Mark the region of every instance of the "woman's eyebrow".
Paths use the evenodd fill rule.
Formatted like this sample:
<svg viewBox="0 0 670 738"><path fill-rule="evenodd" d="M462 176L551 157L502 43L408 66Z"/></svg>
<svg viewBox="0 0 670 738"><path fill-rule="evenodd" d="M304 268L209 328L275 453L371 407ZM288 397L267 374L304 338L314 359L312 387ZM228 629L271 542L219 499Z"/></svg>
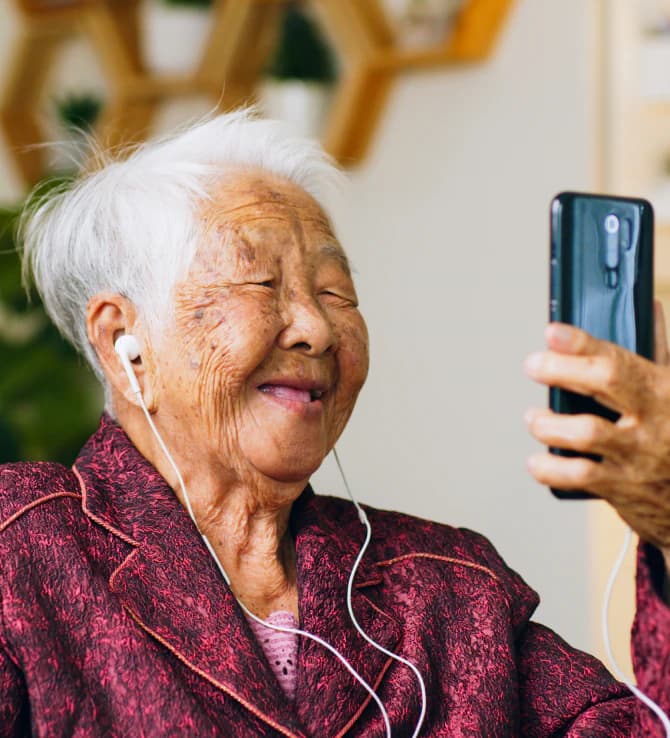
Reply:
<svg viewBox="0 0 670 738"><path fill-rule="evenodd" d="M320 254L324 257L334 260L338 263L348 276L351 276L351 270L348 258L342 248L337 243L327 243L320 248Z"/></svg>

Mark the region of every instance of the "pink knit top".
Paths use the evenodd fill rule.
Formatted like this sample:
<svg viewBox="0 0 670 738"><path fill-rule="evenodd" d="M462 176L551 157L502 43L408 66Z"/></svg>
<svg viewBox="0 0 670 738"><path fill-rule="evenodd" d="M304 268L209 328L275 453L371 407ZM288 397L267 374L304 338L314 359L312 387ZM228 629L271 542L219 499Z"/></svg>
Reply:
<svg viewBox="0 0 670 738"><path fill-rule="evenodd" d="M266 657L282 689L290 701L294 701L296 687L298 639L296 634L277 631L267 627L248 617L248 622ZM269 615L266 619L268 623L284 627L298 628L298 622L292 613L285 611L277 611Z"/></svg>

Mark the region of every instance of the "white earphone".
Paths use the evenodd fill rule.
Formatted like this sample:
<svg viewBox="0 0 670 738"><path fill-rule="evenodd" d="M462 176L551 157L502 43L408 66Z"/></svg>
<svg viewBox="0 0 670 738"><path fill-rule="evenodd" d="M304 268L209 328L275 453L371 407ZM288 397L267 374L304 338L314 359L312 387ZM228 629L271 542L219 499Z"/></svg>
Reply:
<svg viewBox="0 0 670 738"><path fill-rule="evenodd" d="M118 354L129 381L131 388L135 394L141 395L141 389L131 364L131 362L139 357L140 353L140 349L139 344L135 336L128 334L124 334L117 339L114 345L115 352Z"/></svg>

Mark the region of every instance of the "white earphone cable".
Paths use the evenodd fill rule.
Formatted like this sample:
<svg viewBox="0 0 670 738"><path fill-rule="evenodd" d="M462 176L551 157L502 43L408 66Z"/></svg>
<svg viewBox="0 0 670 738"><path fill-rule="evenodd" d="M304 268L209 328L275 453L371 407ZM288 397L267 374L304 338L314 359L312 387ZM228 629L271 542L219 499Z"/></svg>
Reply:
<svg viewBox="0 0 670 738"><path fill-rule="evenodd" d="M623 544L611 571L609 577L606 588L601 615L602 631L606 652L614 673L617 678L626 685L631 692L643 703L654 712L661 722L666 732L666 738L670 738L670 721L662 708L628 680L618 665L614 656L610 640L608 621L609 617L609 610L614 584L629 549L632 538L632 530L627 528Z"/></svg>
<svg viewBox="0 0 670 738"><path fill-rule="evenodd" d="M353 611L352 600L353 585L356 573L372 537L372 529L366 514L353 495L350 488L336 449L333 447L333 454L345 487L346 491L357 511L359 519L366 529L366 535L364 543L356 559L348 580L347 595L347 606L350 618L358 632L370 645L391 658L405 665L411 669L417 679L421 695L421 706L420 715L411 738L416 738L419 734L424 721L427 707L427 701L425 684L422 676L417 667L407 659L387 649L373 639L361 628Z"/></svg>
<svg viewBox="0 0 670 738"><path fill-rule="evenodd" d="M198 531L203 536L201 532L193 512L189 497L181 474L174 460L157 429L146 406L141 393L136 391L135 393L140 403L143 412L153 433L159 444L165 456L176 475L186 504L187 510Z"/></svg>

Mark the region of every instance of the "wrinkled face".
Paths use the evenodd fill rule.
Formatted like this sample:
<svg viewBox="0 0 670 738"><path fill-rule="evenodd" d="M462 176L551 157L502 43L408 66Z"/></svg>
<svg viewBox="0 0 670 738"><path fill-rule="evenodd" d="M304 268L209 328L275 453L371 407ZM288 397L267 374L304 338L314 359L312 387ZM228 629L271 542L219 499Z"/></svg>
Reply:
<svg viewBox="0 0 670 738"><path fill-rule="evenodd" d="M257 170L240 170L227 176L200 211L206 232L186 278L175 286L175 325L170 348L160 356L161 410L166 409L179 421L206 461L243 474L256 473L284 482L306 479L320 464L344 428L368 370L368 342L365 324L357 306L357 298L344 254L317 202L293 183Z"/></svg>

